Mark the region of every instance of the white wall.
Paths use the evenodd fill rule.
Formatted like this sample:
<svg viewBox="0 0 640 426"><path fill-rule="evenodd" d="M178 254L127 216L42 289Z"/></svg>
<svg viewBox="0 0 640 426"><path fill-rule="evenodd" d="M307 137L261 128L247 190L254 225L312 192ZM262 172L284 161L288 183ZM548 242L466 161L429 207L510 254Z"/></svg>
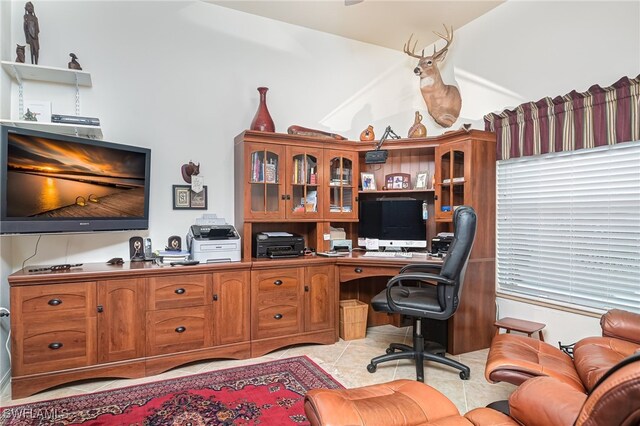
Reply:
<svg viewBox="0 0 640 426"><path fill-rule="evenodd" d="M138 234L152 237L155 249L161 247L172 234L183 235L201 212L171 210L171 184L181 184L180 166L190 160L201 162L201 173L209 188L209 212L228 218L233 218L233 138L250 124L258 104L257 86L269 86L267 102L278 132L293 124L334 131L353 139L370 123L380 135L387 124L403 136L413 122L414 110L421 109L430 135L442 133L428 118L413 71L415 60L401 53L257 17L199 1L88 2L35 1L41 29L40 65L66 67L69 52L76 53L84 69L92 73L93 87L81 91L81 115L100 117L106 140L152 148L152 183L150 228L148 232L42 236L37 253L26 265L71 262L100 262L115 256L128 257L128 237ZM540 2L510 1L455 32L455 40L442 69L446 82L455 78L462 91L463 107L460 122L473 122L482 129L483 114L546 96L563 94L573 89L584 90L593 83L608 85L624 75L637 75L640 68L639 6L637 2ZM0 1L0 37L2 60L14 60L15 43L25 44L22 23L24 1L12 2L8 13L5 1ZM2 237L0 296L8 294L5 274L18 269L34 251L38 236ZM54 113L74 114L74 93L71 87L25 82L25 99L52 100ZM561 329L565 323L526 305L513 307L514 316L544 320L549 334ZM0 107L11 97L10 115L17 119L17 90L14 84L12 93L2 90ZM0 377L9 369L5 354L0 355ZM6 35L5 14L11 13L11 36ZM502 314L508 311L508 302L500 301ZM7 78L3 71L0 84ZM0 338L7 338L0 328Z"/></svg>

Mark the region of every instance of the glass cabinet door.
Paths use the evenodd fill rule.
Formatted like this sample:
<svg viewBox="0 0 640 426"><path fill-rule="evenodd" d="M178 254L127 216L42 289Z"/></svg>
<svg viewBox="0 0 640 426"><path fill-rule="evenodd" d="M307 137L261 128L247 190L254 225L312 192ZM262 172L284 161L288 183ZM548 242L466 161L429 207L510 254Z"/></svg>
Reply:
<svg viewBox="0 0 640 426"><path fill-rule="evenodd" d="M453 219L453 211L459 206L465 204L465 190L468 185L468 168L470 163L470 159L465 145L452 144L437 147L436 152L436 160L435 189L436 193L435 202L435 214L437 220L448 221Z"/></svg>
<svg viewBox="0 0 640 426"><path fill-rule="evenodd" d="M342 151L328 150L325 154L325 163L327 164L326 189L326 200L327 204L325 207L326 217L347 219L352 218L357 218L358 214L356 200L358 172L358 164L356 154Z"/></svg>
<svg viewBox="0 0 640 426"><path fill-rule="evenodd" d="M322 149L317 149L291 146L287 148L287 158L288 160L287 175L288 180L287 187L286 205L287 217L321 218L323 194L321 194L321 182L323 177L322 160Z"/></svg>
<svg viewBox="0 0 640 426"><path fill-rule="evenodd" d="M254 219L282 217L284 211L283 185L281 171L284 159L282 146L270 146L266 147L258 144L248 144L246 149L247 179L249 187L245 194L245 217Z"/></svg>

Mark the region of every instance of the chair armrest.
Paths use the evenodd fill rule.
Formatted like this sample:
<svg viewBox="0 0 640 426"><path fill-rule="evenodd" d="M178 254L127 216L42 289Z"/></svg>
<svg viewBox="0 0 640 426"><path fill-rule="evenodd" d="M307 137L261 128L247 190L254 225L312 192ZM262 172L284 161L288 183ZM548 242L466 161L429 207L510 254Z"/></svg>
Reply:
<svg viewBox="0 0 640 426"><path fill-rule="evenodd" d="M612 309L602 316L600 322L603 336L617 338L640 344L640 314L630 312L618 309Z"/></svg>
<svg viewBox="0 0 640 426"><path fill-rule="evenodd" d="M399 274L402 274L408 272L438 272L442 269L442 264L427 264L421 263L419 264L410 264L406 265L400 269Z"/></svg>
<svg viewBox="0 0 640 426"><path fill-rule="evenodd" d="M410 310L409 308L400 308L393 300L391 291L394 286L402 286L402 281L418 281L426 283L433 286L436 286L440 284L451 285L455 285L455 281L436 274L422 273L416 272L418 273L410 273L400 274L393 277L387 282L386 295L389 306L395 311Z"/></svg>
<svg viewBox="0 0 640 426"><path fill-rule="evenodd" d="M577 418L581 408L586 400L587 395L562 382L550 377L536 377L526 381L513 392L509 398L510 416L519 422L528 426L567 425L572 425Z"/></svg>

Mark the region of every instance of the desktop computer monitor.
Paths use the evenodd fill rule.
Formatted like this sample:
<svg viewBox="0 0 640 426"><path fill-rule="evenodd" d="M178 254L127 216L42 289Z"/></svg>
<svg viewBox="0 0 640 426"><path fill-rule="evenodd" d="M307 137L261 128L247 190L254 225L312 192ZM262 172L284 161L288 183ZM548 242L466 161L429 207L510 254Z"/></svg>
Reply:
<svg viewBox="0 0 640 426"><path fill-rule="evenodd" d="M426 233L426 224L422 217L422 209L423 201L410 198L380 198L373 200L362 200L359 204L358 244L365 247L365 239L377 239L379 247L387 248L391 247L410 248L427 248Z"/></svg>

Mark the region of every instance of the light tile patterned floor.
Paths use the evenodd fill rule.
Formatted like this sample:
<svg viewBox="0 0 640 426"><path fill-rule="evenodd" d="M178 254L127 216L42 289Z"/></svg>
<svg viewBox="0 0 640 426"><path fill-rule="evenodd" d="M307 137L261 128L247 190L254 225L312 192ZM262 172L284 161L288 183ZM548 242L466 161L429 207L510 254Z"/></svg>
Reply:
<svg viewBox="0 0 640 426"><path fill-rule="evenodd" d="M390 325L368 328L366 338L357 340L345 341L341 339L333 345L304 345L279 350L258 358L246 360L233 360L205 361L176 368L158 375L139 379L98 380L75 383L39 393L30 397L16 400L11 399L9 386L5 387L0 395L1 407L106 390L187 375L262 362L270 360L300 355L307 355L347 388L385 382L399 378L415 379L415 367L411 361L405 360L380 364L375 373L369 373L366 368L372 357L383 354L389 343L393 342L411 344L411 327L397 328ZM449 367L429 362L425 363L425 382L437 389L453 401L462 413L477 407L484 406L493 401L505 399L516 387L508 384L489 384L484 377L484 368L488 350L481 350L453 357L471 367L471 379L464 381L459 378L458 371Z"/></svg>

